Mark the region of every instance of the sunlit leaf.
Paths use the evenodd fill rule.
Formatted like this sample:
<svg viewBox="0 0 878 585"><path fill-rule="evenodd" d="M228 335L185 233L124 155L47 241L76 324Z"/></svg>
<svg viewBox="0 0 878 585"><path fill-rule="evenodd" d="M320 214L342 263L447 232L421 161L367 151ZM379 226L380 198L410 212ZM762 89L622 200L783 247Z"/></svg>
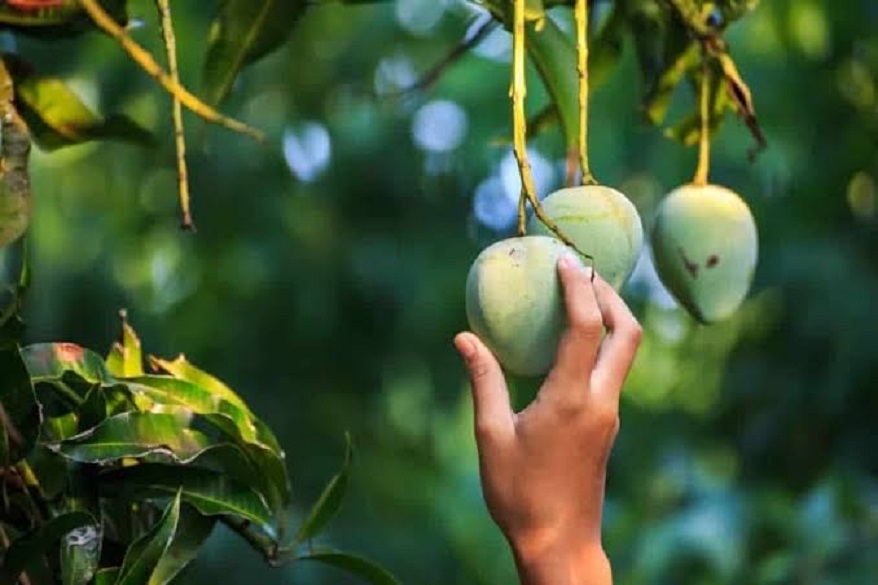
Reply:
<svg viewBox="0 0 878 585"><path fill-rule="evenodd" d="M148 463L111 471L101 475L101 482L115 493L120 493L129 498L166 498L174 495L179 491L183 500L197 508L202 514L210 516L223 515L235 515L257 524L270 525L272 520L270 511L261 496L251 489L215 471L194 467L184 467Z"/></svg>
<svg viewBox="0 0 878 585"><path fill-rule="evenodd" d="M78 511L57 516L39 525L32 531L13 540L2 559L0 566L0 585L15 585L21 572L27 570L29 565L45 554L70 532L88 526L92 526L96 523L90 514Z"/></svg>
<svg viewBox="0 0 878 585"><path fill-rule="evenodd" d="M352 447L350 436L346 434L346 449L343 464L340 470L329 482L312 508L296 534L295 542L300 543L318 535L337 512L340 507L347 488L349 472L352 459Z"/></svg>
<svg viewBox="0 0 878 585"><path fill-rule="evenodd" d="M153 454L163 454L178 462L187 462L212 445L210 441L203 433L189 427L195 416L182 410L174 413L148 413L132 412L112 416L96 427L50 447L67 458L84 463L103 463L124 458L135 458Z"/></svg>
<svg viewBox="0 0 878 585"><path fill-rule="evenodd" d="M128 548L115 585L145 585L151 582L151 576L169 547L176 533L180 517L181 497L179 492L165 509L161 517L151 529Z"/></svg>
<svg viewBox="0 0 878 585"><path fill-rule="evenodd" d="M2 443L3 449L0 453L0 467L19 461L31 451L39 435L41 422L41 415L32 384L20 352L17 348L0 350L0 432L3 436Z"/></svg>
<svg viewBox="0 0 878 585"><path fill-rule="evenodd" d="M315 561L339 569L356 576L373 585L400 585L398 580L385 569L371 561L359 556L336 551L329 551L315 550L296 558L302 560Z"/></svg>
<svg viewBox="0 0 878 585"><path fill-rule="evenodd" d="M190 506L182 505L180 511L180 516L176 532L171 543L159 561L150 578L149 585L164 585L172 582L189 563L195 559L201 547L210 535L216 522L215 518L204 516Z"/></svg>
<svg viewBox="0 0 878 585"><path fill-rule="evenodd" d="M206 103L218 104L228 95L237 76L242 69L275 49L285 41L306 9L308 3L304 0L223 0L218 15L211 28L208 51L203 71L203 92Z"/></svg>
<svg viewBox="0 0 878 585"><path fill-rule="evenodd" d="M63 538L61 544L61 573L63 585L85 585L91 581L97 569L100 558L102 539L103 535L101 526L96 523L77 528L67 533Z"/></svg>
<svg viewBox="0 0 878 585"><path fill-rule="evenodd" d="M161 359L150 355L148 361L154 369L165 372L172 376L192 383L240 408L250 414L249 408L241 397L223 382L214 376L200 369L189 362L182 353L175 359L171 361Z"/></svg>
<svg viewBox="0 0 878 585"><path fill-rule="evenodd" d="M30 375L36 379L60 379L65 372L72 372L89 383L105 383L110 382L112 378L105 366L104 361L98 354L71 343L45 343L32 345L22 348L21 352Z"/></svg>
<svg viewBox="0 0 878 585"><path fill-rule="evenodd" d="M106 368L113 376L125 378L143 375L143 360L140 340L135 331L128 322L126 315L123 311L121 315L122 325L122 331L121 340L114 343L106 360Z"/></svg>

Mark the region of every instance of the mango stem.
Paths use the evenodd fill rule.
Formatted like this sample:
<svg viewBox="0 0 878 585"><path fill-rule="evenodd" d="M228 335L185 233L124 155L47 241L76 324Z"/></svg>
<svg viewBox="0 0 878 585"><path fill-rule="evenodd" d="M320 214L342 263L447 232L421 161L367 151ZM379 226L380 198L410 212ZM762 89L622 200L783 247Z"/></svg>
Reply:
<svg viewBox="0 0 878 585"><path fill-rule="evenodd" d="M700 87L700 120L701 126L699 140L699 154L698 165L692 183L699 186L703 186L708 184L708 180L710 163L710 108L709 104L710 84L710 70L706 55L702 57L702 77Z"/></svg>
<svg viewBox="0 0 878 585"><path fill-rule="evenodd" d="M577 68L579 79L579 157L582 174L581 183L585 185L594 185L598 183L591 172L588 155L588 115L589 93L588 54L588 11L587 0L577 0L574 11L577 42Z"/></svg>

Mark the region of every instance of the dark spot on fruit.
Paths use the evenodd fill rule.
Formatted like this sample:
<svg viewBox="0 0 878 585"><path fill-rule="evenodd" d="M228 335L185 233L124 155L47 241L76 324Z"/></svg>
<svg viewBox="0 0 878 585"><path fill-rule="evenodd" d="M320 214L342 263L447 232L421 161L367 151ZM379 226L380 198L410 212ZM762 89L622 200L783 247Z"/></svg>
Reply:
<svg viewBox="0 0 878 585"><path fill-rule="evenodd" d="M712 268L718 265L719 261L719 257L716 255L712 255L710 256L709 256L705 264L706 268Z"/></svg>
<svg viewBox="0 0 878 585"><path fill-rule="evenodd" d="M699 266L688 258L682 248L678 248L678 252L682 260L684 267L690 274L694 278L698 278L698 270Z"/></svg>

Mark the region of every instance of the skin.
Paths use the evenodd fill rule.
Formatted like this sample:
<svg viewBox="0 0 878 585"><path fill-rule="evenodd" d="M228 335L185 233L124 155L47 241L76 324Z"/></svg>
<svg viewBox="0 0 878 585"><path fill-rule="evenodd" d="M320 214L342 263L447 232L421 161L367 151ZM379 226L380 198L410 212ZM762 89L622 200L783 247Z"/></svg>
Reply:
<svg viewBox="0 0 878 585"><path fill-rule="evenodd" d="M565 255L558 262L569 325L561 339L555 365L547 376L535 400L521 412L514 413L502 369L487 347L472 333L460 333L455 339L455 346L465 361L471 380L483 494L490 514L510 544L522 585L608 585L612 583L611 567L601 544L601 523L607 462L619 427L618 407L621 390L641 339L641 327L612 286L595 276L572 255Z"/></svg>

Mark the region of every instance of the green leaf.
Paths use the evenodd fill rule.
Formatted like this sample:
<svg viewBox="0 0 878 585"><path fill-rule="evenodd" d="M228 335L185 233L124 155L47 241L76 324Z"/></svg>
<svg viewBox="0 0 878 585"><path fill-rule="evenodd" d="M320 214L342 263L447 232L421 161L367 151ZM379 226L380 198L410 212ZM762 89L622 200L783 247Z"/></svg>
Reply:
<svg viewBox="0 0 878 585"><path fill-rule="evenodd" d="M3 437L0 452L0 467L16 463L32 451L40 432L41 422L41 414L27 369L18 348L0 349L0 433Z"/></svg>
<svg viewBox="0 0 878 585"><path fill-rule="evenodd" d="M7 55L3 58L13 77L17 110L27 125L33 139L45 151L95 140L121 140L149 146L156 144L152 134L124 115L114 115L104 118L97 115L60 79L35 74L30 66L18 58Z"/></svg>
<svg viewBox="0 0 878 585"><path fill-rule="evenodd" d="M270 525L272 521L271 514L263 498L252 489L212 470L195 467L184 467L160 464L146 463L107 472L100 476L101 483L114 493L119 493L129 498L166 498L179 492L182 498L207 516L234 515L261 525Z"/></svg>
<svg viewBox="0 0 878 585"><path fill-rule="evenodd" d="M107 401L101 385L95 384L88 392L83 403L79 409L77 433L84 432L96 426L105 420L107 416Z"/></svg>
<svg viewBox="0 0 878 585"><path fill-rule="evenodd" d="M60 454L75 461L86 463L104 463L129 457L138 458L153 454L167 455L176 462L187 463L211 446L211 442L203 433L191 428L195 415L181 410L173 413L148 413L132 412L112 416L96 427L50 447Z"/></svg>
<svg viewBox="0 0 878 585"><path fill-rule="evenodd" d="M149 355L148 361L154 369L163 371L172 376L192 383L238 407L248 413L252 414L243 399L229 387L219 379L191 364L181 353L175 360L169 361Z"/></svg>
<svg viewBox="0 0 878 585"><path fill-rule="evenodd" d="M90 20L77 0L64 0L57 6L52 6L35 9L22 9L11 6L4 1L0 6L0 23L21 32L45 29L52 29L53 34L66 34L81 32L89 28ZM127 20L125 8L127 0L101 0L100 3L118 23L124 24Z"/></svg>
<svg viewBox="0 0 878 585"><path fill-rule="evenodd" d="M230 91L237 76L243 68L276 49L286 40L307 7L307 0L223 0L218 16L211 27L208 51L204 66L202 87L205 102L215 105L223 101Z"/></svg>
<svg viewBox="0 0 878 585"><path fill-rule="evenodd" d="M371 561L362 557L346 553L329 550L316 550L297 557L298 560L314 561L337 568L356 576L373 585L400 585L399 581L385 569Z"/></svg>
<svg viewBox="0 0 878 585"><path fill-rule="evenodd" d="M654 124L659 124L664 120L670 105L675 90L688 73L699 67L700 59L700 51L697 44L693 42L688 44L685 49L673 59L665 65L664 69L660 72L645 99L643 107L648 120Z"/></svg>
<svg viewBox="0 0 878 585"><path fill-rule="evenodd" d="M349 474L353 451L350 436L346 433L346 447L344 461L340 470L329 482L312 508L307 517L300 527L295 538L295 544L301 543L314 537L320 533L340 508L344 495L347 489Z"/></svg>
<svg viewBox="0 0 878 585"><path fill-rule="evenodd" d="M100 558L102 538L101 527L97 522L74 529L65 535L61 543L61 572L63 585L85 585L91 581L96 572Z"/></svg>
<svg viewBox="0 0 878 585"><path fill-rule="evenodd" d="M151 576L169 547L176 533L180 517L181 501L180 493L177 494L165 509L160 519L149 531L131 545L127 551L115 585L145 585L152 582Z"/></svg>
<svg viewBox="0 0 878 585"><path fill-rule="evenodd" d="M191 507L183 505L180 510L180 516L176 532L170 545L159 561L149 581L149 585L164 585L173 581L190 562L195 559L201 547L210 535L216 522L215 518L206 517Z"/></svg>
<svg viewBox="0 0 878 585"><path fill-rule="evenodd" d="M116 567L111 568L103 568L97 571L95 578L94 585L114 585L118 577L120 568Z"/></svg>
<svg viewBox="0 0 878 585"><path fill-rule="evenodd" d="M71 343L44 343L29 346L22 348L21 353L31 377L37 380L42 379L61 379L65 372L73 372L88 383L107 383L112 381L112 377L107 370L103 360L98 354Z"/></svg>
<svg viewBox="0 0 878 585"><path fill-rule="evenodd" d="M95 522L91 515L84 512L72 512L55 517L40 525L36 529L13 540L2 559L0 566L0 585L15 585L21 572L26 571L31 563L49 552L59 541L72 531L88 526L93 526Z"/></svg>
<svg viewBox="0 0 878 585"><path fill-rule="evenodd" d="M122 324L122 336L119 342L114 343L106 360L107 370L114 376L121 378L133 377L143 375L143 362L141 342L135 331L128 322L124 310L121 314Z"/></svg>

